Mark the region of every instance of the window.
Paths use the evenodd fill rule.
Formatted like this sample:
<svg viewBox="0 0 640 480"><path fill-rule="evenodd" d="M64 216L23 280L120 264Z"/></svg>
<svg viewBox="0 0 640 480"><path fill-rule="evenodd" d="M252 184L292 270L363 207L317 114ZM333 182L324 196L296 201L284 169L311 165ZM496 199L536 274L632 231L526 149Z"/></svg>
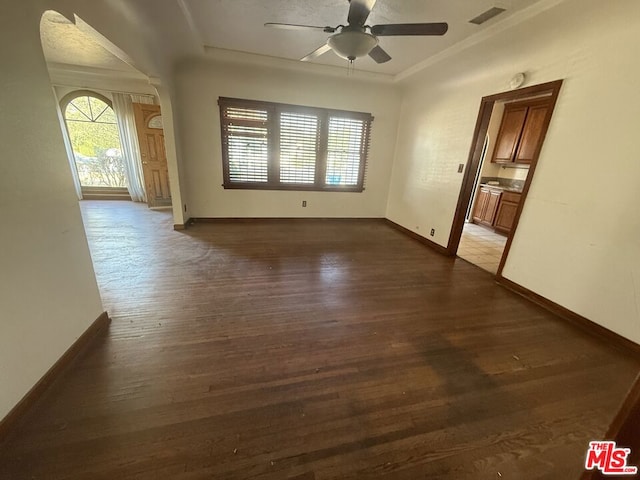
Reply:
<svg viewBox="0 0 640 480"><path fill-rule="evenodd" d="M80 91L63 98L64 116L73 150L79 179L83 190L99 188L106 189L124 189L127 185L119 135L116 117L108 99L91 92Z"/></svg>
<svg viewBox="0 0 640 480"><path fill-rule="evenodd" d="M363 192L371 125L373 118L370 114L228 98L219 98L221 121L224 188L247 189L309 190Z"/></svg>

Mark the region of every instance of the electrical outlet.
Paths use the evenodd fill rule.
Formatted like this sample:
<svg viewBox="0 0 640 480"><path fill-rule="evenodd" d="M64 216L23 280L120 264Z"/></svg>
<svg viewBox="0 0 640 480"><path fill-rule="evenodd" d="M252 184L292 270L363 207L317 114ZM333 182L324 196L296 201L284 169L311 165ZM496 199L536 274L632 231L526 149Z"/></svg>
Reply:
<svg viewBox="0 0 640 480"><path fill-rule="evenodd" d="M308 201L304 200L302 202L302 207L307 207L307 202Z"/></svg>
<svg viewBox="0 0 640 480"><path fill-rule="evenodd" d="M431 229L430 233L430 237L431 236L433 237L435 234L435 229Z"/></svg>
<svg viewBox="0 0 640 480"><path fill-rule="evenodd" d="M458 169L458 173L462 173L464 169L464 164L459 164Z"/></svg>

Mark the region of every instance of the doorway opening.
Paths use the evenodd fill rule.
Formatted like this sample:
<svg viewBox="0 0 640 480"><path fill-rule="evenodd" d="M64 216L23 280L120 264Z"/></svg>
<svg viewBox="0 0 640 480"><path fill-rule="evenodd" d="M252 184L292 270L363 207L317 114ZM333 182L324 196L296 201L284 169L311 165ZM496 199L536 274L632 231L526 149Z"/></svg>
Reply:
<svg viewBox="0 0 640 480"><path fill-rule="evenodd" d="M562 83L557 81L493 95L482 99L468 161L447 250L450 255L456 255L500 277L505 264L543 144Z"/></svg>
<svg viewBox="0 0 640 480"><path fill-rule="evenodd" d="M150 207L163 207L171 205L163 127L157 90L149 84L149 77L135 68L133 61L126 54L77 16L73 14L68 18L52 9L43 14L40 25L41 41L55 96L59 101L59 116L75 189L79 199L131 200L146 203ZM142 109L154 111L155 118L143 118L149 122L139 123L137 112ZM76 89L78 84L87 86Z"/></svg>

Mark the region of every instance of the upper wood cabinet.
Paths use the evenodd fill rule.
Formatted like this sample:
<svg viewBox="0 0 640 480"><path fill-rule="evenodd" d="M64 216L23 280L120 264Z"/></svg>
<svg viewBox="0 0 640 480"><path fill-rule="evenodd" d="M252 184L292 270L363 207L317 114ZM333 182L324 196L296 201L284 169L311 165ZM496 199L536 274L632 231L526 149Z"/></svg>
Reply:
<svg viewBox="0 0 640 480"><path fill-rule="evenodd" d="M542 145L542 135L549 106L550 98L506 104L502 121L496 141L496 145L491 162L496 163L515 163L530 164L539 153Z"/></svg>
<svg viewBox="0 0 640 480"><path fill-rule="evenodd" d="M492 162L497 163L508 163L513 162L525 122L527 111L527 106L515 107L506 106L504 112L495 147Z"/></svg>
<svg viewBox="0 0 640 480"><path fill-rule="evenodd" d="M543 104L533 105L528 108L527 114L520 141L515 158L515 163L531 163L539 151L542 145L542 133L549 106L547 100Z"/></svg>

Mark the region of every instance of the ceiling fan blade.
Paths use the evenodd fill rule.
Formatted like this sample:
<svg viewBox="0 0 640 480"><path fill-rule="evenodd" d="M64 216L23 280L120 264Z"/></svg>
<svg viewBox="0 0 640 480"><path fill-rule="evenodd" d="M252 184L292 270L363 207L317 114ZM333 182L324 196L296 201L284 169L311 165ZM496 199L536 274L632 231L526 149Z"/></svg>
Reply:
<svg viewBox="0 0 640 480"><path fill-rule="evenodd" d="M305 25L292 24L278 23L274 23L270 22L263 25L266 27L290 30L319 30L328 33L334 33L336 30L336 28L327 26L326 27Z"/></svg>
<svg viewBox="0 0 640 480"><path fill-rule="evenodd" d="M318 48L301 59L301 61L309 61L314 59L318 57L331 50L331 48L328 44L324 44Z"/></svg>
<svg viewBox="0 0 640 480"><path fill-rule="evenodd" d="M369 55L375 62L379 64L387 62L392 59L391 58L387 52L378 45L378 46L374 47L369 53Z"/></svg>
<svg viewBox="0 0 640 480"><path fill-rule="evenodd" d="M415 24L384 24L371 27L371 33L376 36L398 36L443 35L448 31L448 23L417 23Z"/></svg>
<svg viewBox="0 0 640 480"><path fill-rule="evenodd" d="M350 0L350 6L348 16L348 23L351 25L356 25L363 26L367 19L377 0Z"/></svg>

